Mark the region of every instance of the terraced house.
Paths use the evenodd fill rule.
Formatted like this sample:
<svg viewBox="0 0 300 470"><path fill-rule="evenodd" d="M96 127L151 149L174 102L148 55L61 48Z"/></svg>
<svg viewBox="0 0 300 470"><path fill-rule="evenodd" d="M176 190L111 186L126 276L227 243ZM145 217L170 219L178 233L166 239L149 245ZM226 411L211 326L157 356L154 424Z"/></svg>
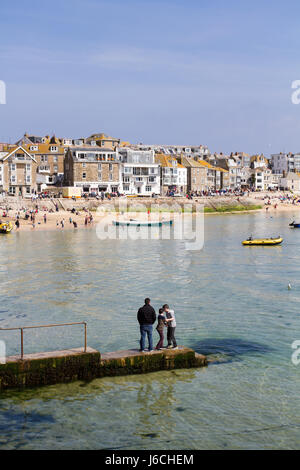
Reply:
<svg viewBox="0 0 300 470"><path fill-rule="evenodd" d="M102 192L116 192L120 191L120 172L119 168L120 164L117 158L116 152L109 148L101 148L96 145L81 144L69 146L66 153L64 163L64 186L73 186L81 188L82 193L94 193L98 194Z"/></svg>
<svg viewBox="0 0 300 470"><path fill-rule="evenodd" d="M48 186L58 185L56 184L62 185L63 181L64 163L65 148L64 139L59 139L54 136L52 137L47 136L43 137L37 136L30 136L25 133L23 137L17 143L17 145L21 145L32 155L33 155L37 163L37 175L36 179L38 190L46 190Z"/></svg>
<svg viewBox="0 0 300 470"><path fill-rule="evenodd" d="M177 158L178 162L182 165L187 169L187 190L194 192L205 191L208 189L207 170L207 166L192 158L188 157L181 156Z"/></svg>
<svg viewBox="0 0 300 470"><path fill-rule="evenodd" d="M36 179L37 162L34 156L21 146L14 146L0 152L0 190L6 192L7 194L25 197L30 197L37 190Z"/></svg>
<svg viewBox="0 0 300 470"><path fill-rule="evenodd" d="M187 170L184 166L177 162L176 158L170 155L162 154L155 154L155 161L160 165L161 177L161 194L164 195L170 191L176 194L184 194L187 189Z"/></svg>
<svg viewBox="0 0 300 470"><path fill-rule="evenodd" d="M150 196L153 194L160 194L160 171L159 164L155 160L154 150L136 150L124 147L118 149L118 153L121 164L122 192L128 195L133 195Z"/></svg>

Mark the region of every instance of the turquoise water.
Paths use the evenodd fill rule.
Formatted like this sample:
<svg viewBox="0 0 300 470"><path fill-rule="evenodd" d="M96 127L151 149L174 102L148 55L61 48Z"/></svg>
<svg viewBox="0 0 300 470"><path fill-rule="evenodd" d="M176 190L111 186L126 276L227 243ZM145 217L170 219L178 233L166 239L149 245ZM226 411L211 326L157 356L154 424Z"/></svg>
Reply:
<svg viewBox="0 0 300 470"><path fill-rule="evenodd" d="M0 448L5 449L240 449L299 448L300 434L299 377L300 367L291 363L292 342L300 339L300 231L287 228L292 215L256 213L205 217L205 248L198 252L184 250L184 241L164 240L109 240L99 241L93 230L17 233L0 238L0 286L0 327L88 320L88 345L104 351L138 347L138 331L136 313L145 296L150 296L155 309L167 302L176 310L178 342L209 355L214 361L206 369L162 372L139 376L99 379L87 384L79 382L24 391L2 393L0 403ZM82 327L76 326L42 331L30 330L25 332L25 353L82 346L83 342ZM243 247L240 242L251 233L256 236L284 236L284 245L276 247ZM8 354L19 353L19 337L15 332L0 332L0 339L6 339ZM293 290L286 289L290 281Z"/></svg>

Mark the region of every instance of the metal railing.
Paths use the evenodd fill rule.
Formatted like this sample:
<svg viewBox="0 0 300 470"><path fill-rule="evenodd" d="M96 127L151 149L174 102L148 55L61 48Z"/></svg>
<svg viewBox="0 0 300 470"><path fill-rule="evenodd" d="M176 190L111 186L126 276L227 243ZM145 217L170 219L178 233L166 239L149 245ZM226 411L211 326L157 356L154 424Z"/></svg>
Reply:
<svg viewBox="0 0 300 470"><path fill-rule="evenodd" d="M0 331L5 331L20 330L21 350L21 358L23 361L24 355L24 330L27 329L47 328L52 327L68 326L77 325L84 325L84 352L88 351L87 350L87 323L85 322L74 322L70 323L50 324L47 325L27 326L22 327L6 328L0 328Z"/></svg>

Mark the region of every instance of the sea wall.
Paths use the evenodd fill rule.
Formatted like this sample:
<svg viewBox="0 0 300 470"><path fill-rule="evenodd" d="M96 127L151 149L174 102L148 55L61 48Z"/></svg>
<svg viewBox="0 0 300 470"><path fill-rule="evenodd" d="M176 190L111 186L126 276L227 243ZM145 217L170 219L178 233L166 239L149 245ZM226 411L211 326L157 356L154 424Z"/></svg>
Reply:
<svg viewBox="0 0 300 470"><path fill-rule="evenodd" d="M0 391L6 389L31 387L71 382L78 380L89 381L93 379L103 377L146 373L163 370L199 367L207 366L207 358L196 353L192 349L181 346L178 350L169 350L155 351L151 353L142 353L135 350L119 351L100 355L99 351L89 348L84 353L83 348L25 355L22 361L18 356L12 356L8 358L6 364L0 364Z"/></svg>
<svg viewBox="0 0 300 470"><path fill-rule="evenodd" d="M217 211L220 207L225 208L241 207L245 209L264 204L262 201L262 196L242 196L238 198L234 196L195 197L191 200L184 197L169 198L165 197L151 198L144 197L124 198L114 198L102 201L94 198L86 199L82 198L75 201L68 199L45 199L33 201L27 199L16 197L10 197L0 198L0 209L10 208L12 210L33 209L37 206L41 211L45 208L55 210L56 203L60 210L70 210L74 208L78 210L85 208L94 212L99 207L108 211L118 209L118 205L126 202L128 209L132 211L150 209L152 205L157 205L164 210L170 209L175 211L177 206L178 210L186 209L196 203L203 204L205 208L213 209Z"/></svg>

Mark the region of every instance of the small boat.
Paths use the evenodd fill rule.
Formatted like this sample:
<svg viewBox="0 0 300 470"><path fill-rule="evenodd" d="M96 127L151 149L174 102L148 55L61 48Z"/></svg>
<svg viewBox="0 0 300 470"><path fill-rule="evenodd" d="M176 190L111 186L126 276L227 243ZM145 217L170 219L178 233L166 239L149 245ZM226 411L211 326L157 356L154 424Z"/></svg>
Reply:
<svg viewBox="0 0 300 470"><path fill-rule="evenodd" d="M13 224L10 222L4 222L6 223L1 223L0 226L0 233L2 234L6 234L11 232L13 228Z"/></svg>
<svg viewBox="0 0 300 470"><path fill-rule="evenodd" d="M292 228L300 228L300 223L297 223L293 221L293 222L288 225Z"/></svg>
<svg viewBox="0 0 300 470"><path fill-rule="evenodd" d="M159 227L165 225L172 225L173 221L172 220L152 221L142 221L131 219L129 220L121 221L117 221L113 220L113 225L118 226L126 226L145 227Z"/></svg>
<svg viewBox="0 0 300 470"><path fill-rule="evenodd" d="M256 246L260 245L267 246L272 246L281 244L283 242L283 238L279 237L275 238L270 238L254 239L251 237L248 238L248 239L242 242L243 245L250 246Z"/></svg>

